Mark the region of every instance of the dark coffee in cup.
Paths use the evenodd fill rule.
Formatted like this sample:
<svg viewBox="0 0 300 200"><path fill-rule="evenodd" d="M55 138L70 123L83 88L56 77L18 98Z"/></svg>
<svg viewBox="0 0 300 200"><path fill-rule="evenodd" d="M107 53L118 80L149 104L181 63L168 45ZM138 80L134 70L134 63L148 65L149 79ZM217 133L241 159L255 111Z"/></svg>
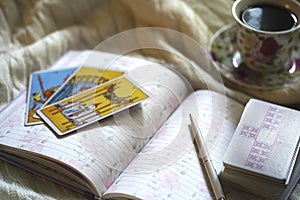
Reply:
<svg viewBox="0 0 300 200"><path fill-rule="evenodd" d="M242 22L251 27L258 30L267 31L283 31L288 30L296 26L298 22L298 20L294 13L282 7L271 5L264 4L260 5L255 5L248 7L242 11L241 16L241 18Z"/></svg>
<svg viewBox="0 0 300 200"><path fill-rule="evenodd" d="M252 70L261 74L270 73L279 73L288 70L287 63L296 58L295 49L299 48L300 12L300 2L297 0L235 0L232 7L232 13L237 25L236 42L238 50L245 65Z"/></svg>

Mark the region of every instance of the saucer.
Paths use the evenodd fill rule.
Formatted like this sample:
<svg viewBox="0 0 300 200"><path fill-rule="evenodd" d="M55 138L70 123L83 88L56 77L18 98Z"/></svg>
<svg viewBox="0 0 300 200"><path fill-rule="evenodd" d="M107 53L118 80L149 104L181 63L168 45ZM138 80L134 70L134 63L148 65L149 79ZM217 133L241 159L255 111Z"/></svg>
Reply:
<svg viewBox="0 0 300 200"><path fill-rule="evenodd" d="M266 74L262 74L255 72L249 68L244 64L241 56L237 49L236 42L236 36L237 26L234 22L230 24L225 26L216 32L211 39L209 45L209 51L215 67L219 70L223 77L237 84L247 87L259 89L276 89L281 88L288 87L299 82L300 80L300 48L299 48L293 52L298 58L287 62L287 66L285 66L283 70Z"/></svg>

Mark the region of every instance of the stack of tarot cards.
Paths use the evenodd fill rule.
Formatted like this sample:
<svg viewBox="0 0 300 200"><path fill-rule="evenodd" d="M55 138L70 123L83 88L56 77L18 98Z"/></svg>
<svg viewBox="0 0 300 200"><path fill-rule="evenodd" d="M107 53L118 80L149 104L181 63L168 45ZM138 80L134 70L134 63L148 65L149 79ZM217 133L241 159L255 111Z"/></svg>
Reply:
<svg viewBox="0 0 300 200"><path fill-rule="evenodd" d="M146 93L131 80L127 77L125 72L88 67L82 67L78 68L68 68L55 70L41 71L36 72L31 75L27 96L27 109L25 123L26 126L45 123L58 135L64 135L95 122L112 114L134 105L149 97Z"/></svg>
<svg viewBox="0 0 300 200"><path fill-rule="evenodd" d="M265 102L257 100L251 99L247 104L237 128L227 150L223 161L225 168L221 176L241 189L264 197L268 199L278 199L289 185L291 176L294 168L299 148L300 121L300 112L295 110Z"/></svg>

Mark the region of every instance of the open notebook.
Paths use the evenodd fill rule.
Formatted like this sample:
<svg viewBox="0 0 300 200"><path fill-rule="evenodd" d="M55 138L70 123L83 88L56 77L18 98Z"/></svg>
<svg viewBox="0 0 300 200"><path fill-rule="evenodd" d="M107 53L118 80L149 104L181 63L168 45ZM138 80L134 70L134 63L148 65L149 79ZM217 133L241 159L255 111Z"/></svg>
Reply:
<svg viewBox="0 0 300 200"><path fill-rule="evenodd" d="M244 107L235 101L221 94L206 90L193 92L185 80L180 75L169 69L160 65L139 59L123 56L116 59L114 55L100 52L69 52L53 68L81 66L81 60L87 56L85 66L117 70L126 71L127 75L150 94L149 100L77 131L64 137L58 138L45 124L24 127L24 117L26 96L25 92L8 105L0 114L0 158L38 174L92 198L170 199L214 199L208 180L196 154L195 148L188 128L190 112L195 116L204 136L214 164L218 173L222 172L223 166L222 161L224 153L237 126ZM235 190L224 184L226 196L230 199L258 199L259 197Z"/></svg>

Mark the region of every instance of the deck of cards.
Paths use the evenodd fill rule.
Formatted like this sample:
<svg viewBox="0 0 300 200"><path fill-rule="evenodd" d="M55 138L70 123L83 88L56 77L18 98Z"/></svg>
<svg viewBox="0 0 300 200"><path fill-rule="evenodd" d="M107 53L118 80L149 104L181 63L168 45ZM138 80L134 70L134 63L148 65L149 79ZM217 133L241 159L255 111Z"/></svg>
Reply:
<svg viewBox="0 0 300 200"><path fill-rule="evenodd" d="M27 105L25 119L25 125L33 125L45 123L54 130L56 134L61 136L93 123L120 111L135 105L148 98L149 96L131 80L127 77L125 72L101 69L89 67L82 67L78 68L72 68L55 70L39 71L31 74L27 96Z"/></svg>

